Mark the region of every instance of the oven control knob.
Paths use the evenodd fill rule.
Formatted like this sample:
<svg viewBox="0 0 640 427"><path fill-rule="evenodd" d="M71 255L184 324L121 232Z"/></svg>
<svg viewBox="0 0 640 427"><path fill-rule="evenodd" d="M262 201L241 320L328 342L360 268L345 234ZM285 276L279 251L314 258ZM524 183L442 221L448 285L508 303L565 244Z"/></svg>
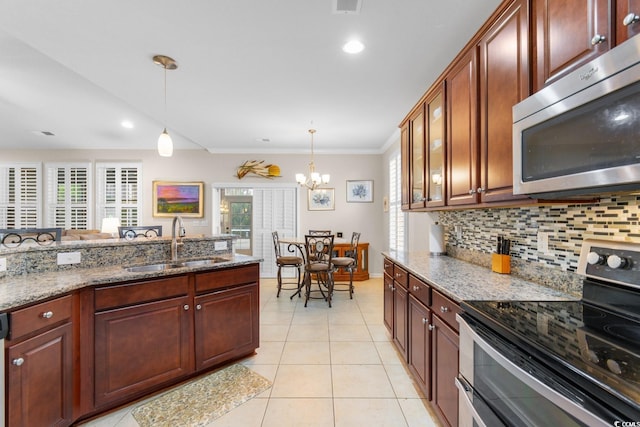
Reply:
<svg viewBox="0 0 640 427"><path fill-rule="evenodd" d="M604 256L599 254L596 252L589 252L587 256L587 263L591 265L600 265L604 264L606 260Z"/></svg>
<svg viewBox="0 0 640 427"><path fill-rule="evenodd" d="M629 263L628 260L617 255L610 255L607 259L607 264L610 268L615 269L623 269L627 267Z"/></svg>
<svg viewBox="0 0 640 427"><path fill-rule="evenodd" d="M619 363L612 359L608 359L606 362L607 368L613 373L619 376L622 372Z"/></svg>

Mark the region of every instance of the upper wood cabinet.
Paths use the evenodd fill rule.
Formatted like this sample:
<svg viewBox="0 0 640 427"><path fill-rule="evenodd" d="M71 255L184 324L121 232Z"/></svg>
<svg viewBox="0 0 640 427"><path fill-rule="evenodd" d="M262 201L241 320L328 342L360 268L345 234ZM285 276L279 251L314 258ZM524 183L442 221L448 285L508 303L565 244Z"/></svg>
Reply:
<svg viewBox="0 0 640 427"><path fill-rule="evenodd" d="M534 83L536 91L570 72L585 63L604 53L612 47L612 37L610 25L610 0L532 0L534 17L533 39L535 44L536 63Z"/></svg>
<svg viewBox="0 0 640 427"><path fill-rule="evenodd" d="M445 83L447 98L447 140L446 144L447 184L447 205L458 205L473 204L478 202L478 178L477 171L478 165L477 112L478 98L477 75L477 56L476 49L470 49L465 55L460 58L450 71L446 74Z"/></svg>
<svg viewBox="0 0 640 427"><path fill-rule="evenodd" d="M480 93L480 185L477 189L481 202L494 202L522 198L526 196L514 196L512 192L513 182L513 161L512 107L530 95L528 25L529 16L527 0L516 0L509 7L488 30L478 43L480 58L479 75Z"/></svg>
<svg viewBox="0 0 640 427"><path fill-rule="evenodd" d="M616 39L616 44L619 44L639 33L640 33L640 0L617 0L616 4L615 17Z"/></svg>

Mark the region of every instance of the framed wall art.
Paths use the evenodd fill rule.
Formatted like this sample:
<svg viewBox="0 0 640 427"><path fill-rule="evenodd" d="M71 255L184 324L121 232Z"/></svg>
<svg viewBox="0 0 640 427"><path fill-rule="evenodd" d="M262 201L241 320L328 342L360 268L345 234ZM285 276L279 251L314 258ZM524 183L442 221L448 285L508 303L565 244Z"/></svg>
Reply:
<svg viewBox="0 0 640 427"><path fill-rule="evenodd" d="M177 182L153 181L153 217L172 217L178 215L182 217L204 217L203 193L204 187L204 182Z"/></svg>
<svg viewBox="0 0 640 427"><path fill-rule="evenodd" d="M373 202L373 180L346 180L346 201L350 203L354 203L361 202L368 203Z"/></svg>
<svg viewBox="0 0 640 427"><path fill-rule="evenodd" d="M308 190L308 210L312 211L325 210L335 210L334 188L330 189L322 189Z"/></svg>

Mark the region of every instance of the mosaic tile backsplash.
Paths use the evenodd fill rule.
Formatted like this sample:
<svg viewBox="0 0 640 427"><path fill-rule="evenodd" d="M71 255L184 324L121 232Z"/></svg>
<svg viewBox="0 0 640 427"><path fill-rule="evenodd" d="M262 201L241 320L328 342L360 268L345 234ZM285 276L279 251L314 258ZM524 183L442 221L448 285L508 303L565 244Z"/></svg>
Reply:
<svg viewBox="0 0 640 427"><path fill-rule="evenodd" d="M640 242L640 194L603 196L598 203L586 204L559 204L539 205L516 208L503 208L445 211L440 212L440 221L445 227L445 239L449 255L483 265L490 265L490 255L495 249L498 234L511 239L512 273L554 287L563 280L566 291L579 291L582 278L575 275L583 239L590 238L610 240ZM538 251L538 232L548 233L548 251L544 253ZM462 228L461 238L456 234L455 225Z"/></svg>

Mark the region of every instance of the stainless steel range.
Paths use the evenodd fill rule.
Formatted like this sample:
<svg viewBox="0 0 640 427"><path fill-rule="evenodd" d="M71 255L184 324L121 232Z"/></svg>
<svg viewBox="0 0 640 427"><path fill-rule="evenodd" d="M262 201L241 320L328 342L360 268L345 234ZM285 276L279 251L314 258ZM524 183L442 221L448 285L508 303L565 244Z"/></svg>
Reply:
<svg viewBox="0 0 640 427"><path fill-rule="evenodd" d="M640 244L584 240L577 273L585 275L582 301L471 301L462 303L463 312L460 316L460 375L457 381L460 392L460 426L544 426L555 425L640 427Z"/></svg>

